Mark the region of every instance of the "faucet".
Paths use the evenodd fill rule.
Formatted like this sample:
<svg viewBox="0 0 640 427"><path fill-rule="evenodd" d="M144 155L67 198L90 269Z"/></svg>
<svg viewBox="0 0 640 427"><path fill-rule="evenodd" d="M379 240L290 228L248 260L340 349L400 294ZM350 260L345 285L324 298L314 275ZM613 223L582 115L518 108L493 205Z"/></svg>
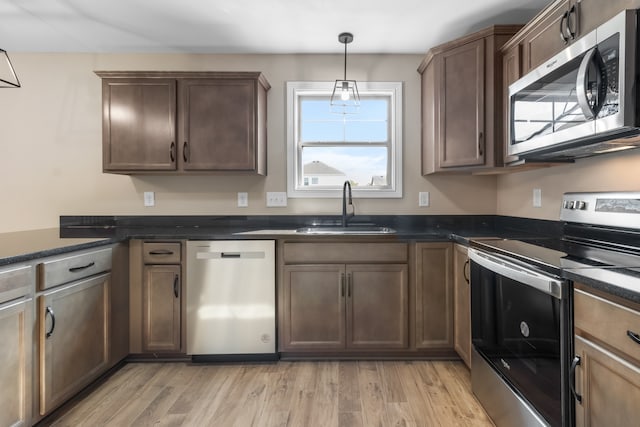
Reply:
<svg viewBox="0 0 640 427"><path fill-rule="evenodd" d="M352 196L352 191L350 182L348 180L343 183L342 207L342 227L346 227L348 222L349 218L355 216L355 209L353 205ZM348 189L348 204L352 206L352 212L347 215L347 187Z"/></svg>

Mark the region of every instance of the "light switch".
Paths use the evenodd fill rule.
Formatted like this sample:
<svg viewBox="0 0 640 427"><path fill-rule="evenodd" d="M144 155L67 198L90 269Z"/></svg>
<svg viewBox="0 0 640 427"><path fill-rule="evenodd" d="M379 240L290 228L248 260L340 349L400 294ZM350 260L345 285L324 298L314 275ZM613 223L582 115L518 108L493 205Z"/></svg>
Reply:
<svg viewBox="0 0 640 427"><path fill-rule="evenodd" d="M287 207L287 192L266 192L266 203L267 207Z"/></svg>
<svg viewBox="0 0 640 427"><path fill-rule="evenodd" d="M428 207L430 204L430 193L428 192L419 192L419 206L422 207Z"/></svg>
<svg viewBox="0 0 640 427"><path fill-rule="evenodd" d="M155 205L155 197L154 192L144 192L144 206L146 207L150 207Z"/></svg>
<svg viewBox="0 0 640 427"><path fill-rule="evenodd" d="M237 195L237 206L240 207L248 207L248 193L246 192L238 192Z"/></svg>
<svg viewBox="0 0 640 427"><path fill-rule="evenodd" d="M542 207L542 196L541 189L537 188L533 188L533 198L532 202L533 206L537 208Z"/></svg>

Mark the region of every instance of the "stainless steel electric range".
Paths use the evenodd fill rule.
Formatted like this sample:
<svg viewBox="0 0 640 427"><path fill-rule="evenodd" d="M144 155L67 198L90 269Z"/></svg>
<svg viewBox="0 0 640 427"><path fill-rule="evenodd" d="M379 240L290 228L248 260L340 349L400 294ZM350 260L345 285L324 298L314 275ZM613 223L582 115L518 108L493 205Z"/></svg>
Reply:
<svg viewBox="0 0 640 427"><path fill-rule="evenodd" d="M513 240L471 240L469 255L471 261L472 349L472 389L498 427L507 426L573 426L573 401L570 385L570 365L573 355L572 282L566 277L584 276L603 284L630 292L640 292L640 192L620 192L616 193L568 193L563 196L560 218L564 223L563 236Z"/></svg>

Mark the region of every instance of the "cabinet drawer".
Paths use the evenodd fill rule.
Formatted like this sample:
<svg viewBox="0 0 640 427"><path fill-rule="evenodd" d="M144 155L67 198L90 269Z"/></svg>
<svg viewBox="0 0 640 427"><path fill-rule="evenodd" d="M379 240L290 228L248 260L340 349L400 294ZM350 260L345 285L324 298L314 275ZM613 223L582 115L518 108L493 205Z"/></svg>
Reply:
<svg viewBox="0 0 640 427"><path fill-rule="evenodd" d="M628 331L640 335L640 312L628 308L582 291L575 289L574 294L574 327L607 344L617 350L633 358L640 361L640 345L627 335Z"/></svg>
<svg viewBox="0 0 640 427"><path fill-rule="evenodd" d="M33 279L33 270L31 266L11 266L6 268L0 269L0 303L11 300L30 293Z"/></svg>
<svg viewBox="0 0 640 427"><path fill-rule="evenodd" d="M406 243L286 243L284 246L284 263L346 263L369 262L402 263L407 261L408 253L408 248Z"/></svg>
<svg viewBox="0 0 640 427"><path fill-rule="evenodd" d="M68 256L51 259L38 264L38 289L43 290L86 277L103 272L111 270L112 262L112 249L110 248L79 252L75 252Z"/></svg>
<svg viewBox="0 0 640 427"><path fill-rule="evenodd" d="M181 260L181 243L177 242L173 242L169 243L165 242L145 242L143 245L143 260L145 264L179 264Z"/></svg>

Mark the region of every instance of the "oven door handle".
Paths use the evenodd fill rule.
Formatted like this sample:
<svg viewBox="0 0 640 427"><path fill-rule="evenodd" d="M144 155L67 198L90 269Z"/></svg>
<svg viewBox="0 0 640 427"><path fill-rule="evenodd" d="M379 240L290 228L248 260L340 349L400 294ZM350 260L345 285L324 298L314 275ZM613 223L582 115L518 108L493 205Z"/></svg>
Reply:
<svg viewBox="0 0 640 427"><path fill-rule="evenodd" d="M564 298L563 291L563 281L537 272L526 268L501 256L479 251L473 248L469 248L469 258L473 261L482 266L495 273L532 287L558 299Z"/></svg>

